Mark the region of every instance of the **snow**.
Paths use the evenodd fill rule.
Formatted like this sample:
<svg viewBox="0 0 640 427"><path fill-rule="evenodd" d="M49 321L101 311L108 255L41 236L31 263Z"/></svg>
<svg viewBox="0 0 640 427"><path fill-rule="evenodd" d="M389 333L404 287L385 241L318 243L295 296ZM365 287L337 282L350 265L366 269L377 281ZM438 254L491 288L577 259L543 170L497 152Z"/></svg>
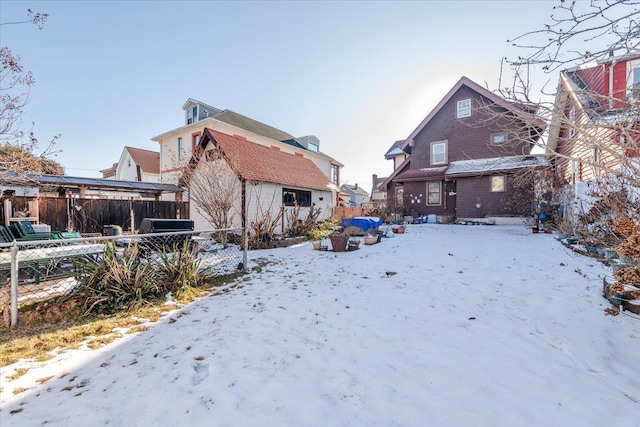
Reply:
<svg viewBox="0 0 640 427"><path fill-rule="evenodd" d="M250 252L250 267L267 262L260 272L252 272L224 294L204 298L174 311L142 333L127 336L100 349L65 351L47 362L23 361L1 369L0 426L173 425L239 426L560 426L638 426L640 403L638 356L640 352L640 320L624 315L606 316L602 310L610 305L602 296L602 278L611 274L607 265L572 252L549 234L533 234L526 227L408 224L406 233L356 251L339 253L312 251L310 242L287 248ZM8 378L18 368L30 368L26 374L12 381ZM52 376L41 385L36 380ZM14 395L15 388L29 389Z"/></svg>
<svg viewBox="0 0 640 427"><path fill-rule="evenodd" d="M451 162L446 172L446 176L465 174L473 174L494 171L510 170L528 167L546 167L550 165L549 161L545 157L539 156L514 156L510 157L500 157L484 159L478 159L458 161Z"/></svg>

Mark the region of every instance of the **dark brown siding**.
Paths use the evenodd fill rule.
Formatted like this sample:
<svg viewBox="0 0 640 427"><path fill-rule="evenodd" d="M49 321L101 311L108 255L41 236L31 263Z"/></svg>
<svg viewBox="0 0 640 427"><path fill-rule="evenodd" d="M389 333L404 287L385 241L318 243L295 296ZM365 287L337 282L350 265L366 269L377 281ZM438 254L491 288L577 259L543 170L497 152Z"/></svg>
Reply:
<svg viewBox="0 0 640 427"><path fill-rule="evenodd" d="M421 132L415 138L412 150L411 169L430 167L430 152L431 142L448 140L448 162L464 160L528 154L530 150L530 145L521 141L526 133L520 129L509 134L509 143L501 145L490 145L490 137L492 133L500 132L517 122L497 116L491 117L492 110L500 114L504 112L496 107L491 110L486 106L489 101L475 92L463 86L440 110ZM472 115L466 118L456 119L456 101L472 98Z"/></svg>
<svg viewBox="0 0 640 427"><path fill-rule="evenodd" d="M481 177L461 178L457 179L457 187L458 191L456 216L464 218L478 218L488 216L525 216L532 215L532 205L529 203L521 203L517 206L506 202L513 190L509 176L506 176L506 191L502 192L491 192L491 176L483 176ZM476 204L479 200L481 207L476 209Z"/></svg>

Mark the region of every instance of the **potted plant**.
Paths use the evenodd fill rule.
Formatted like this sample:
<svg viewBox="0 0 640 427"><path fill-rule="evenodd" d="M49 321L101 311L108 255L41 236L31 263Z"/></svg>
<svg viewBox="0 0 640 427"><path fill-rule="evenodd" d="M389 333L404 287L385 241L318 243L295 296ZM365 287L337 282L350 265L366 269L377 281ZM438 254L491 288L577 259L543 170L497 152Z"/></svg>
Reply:
<svg viewBox="0 0 640 427"><path fill-rule="evenodd" d="M347 243L349 239L349 234L342 232L333 232L328 236L331 242L332 248L334 252L343 252L347 250Z"/></svg>

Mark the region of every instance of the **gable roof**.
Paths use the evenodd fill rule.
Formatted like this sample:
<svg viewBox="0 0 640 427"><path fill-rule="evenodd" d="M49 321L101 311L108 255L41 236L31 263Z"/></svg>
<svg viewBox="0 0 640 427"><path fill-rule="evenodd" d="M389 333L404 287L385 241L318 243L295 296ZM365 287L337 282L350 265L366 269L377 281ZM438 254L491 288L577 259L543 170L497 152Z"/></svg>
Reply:
<svg viewBox="0 0 640 427"><path fill-rule="evenodd" d="M159 174L160 172L160 153L155 151L148 150L125 146L125 150L127 150L135 163L144 173Z"/></svg>
<svg viewBox="0 0 640 427"><path fill-rule="evenodd" d="M312 161L301 156L283 152L279 150L251 142L244 138L236 135L231 136L205 127L199 147L203 150L210 141L221 149L225 157L231 166L241 178L248 180L266 182L296 187L326 191L330 191L332 187L330 180Z"/></svg>
<svg viewBox="0 0 640 427"><path fill-rule="evenodd" d="M406 140L399 140L394 142L394 143L385 154L385 159L390 159L397 155L402 154L410 154L410 149L408 152L404 151L403 147L407 148L405 144Z"/></svg>
<svg viewBox="0 0 640 427"><path fill-rule="evenodd" d="M360 186L345 184L343 184L340 188L343 192L345 188L351 191L355 194L361 195L364 196L369 196L369 193Z"/></svg>
<svg viewBox="0 0 640 427"><path fill-rule="evenodd" d="M399 148L403 149L408 145L413 147L414 139L435 116L446 103L449 102L462 86L465 86L499 106L504 108L522 120L543 130L546 126L544 121L523 110L521 106L517 106L505 100L499 96L477 84L468 78L463 76L445 96L418 126L409 136Z"/></svg>

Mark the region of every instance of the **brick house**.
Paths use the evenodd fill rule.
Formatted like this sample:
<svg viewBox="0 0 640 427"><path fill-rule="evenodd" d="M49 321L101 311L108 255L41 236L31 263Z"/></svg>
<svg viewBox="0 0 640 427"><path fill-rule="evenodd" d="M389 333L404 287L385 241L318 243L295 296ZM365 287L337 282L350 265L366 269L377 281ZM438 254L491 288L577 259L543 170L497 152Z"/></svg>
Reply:
<svg viewBox="0 0 640 427"><path fill-rule="evenodd" d="M613 56L601 61L581 65L560 72L552 120L549 129L547 154L554 158L556 180L563 189L559 193L558 202L570 209L581 200L585 202L581 209L588 207L588 183L613 172L617 173L624 162L639 158L640 133L638 109L640 97L640 53L630 55Z"/></svg>
<svg viewBox="0 0 640 427"><path fill-rule="evenodd" d="M450 218L473 218L523 216L532 215L535 204L531 193L531 203L509 206L502 202L516 191L512 179L517 171L548 166L548 162L544 157L531 155L531 149L545 127L545 122L535 117L533 108L513 105L464 76L456 84L405 140L396 141L384 156L394 162L394 172L380 185L387 190L387 204L390 211L398 217L405 215L434 215Z"/></svg>

